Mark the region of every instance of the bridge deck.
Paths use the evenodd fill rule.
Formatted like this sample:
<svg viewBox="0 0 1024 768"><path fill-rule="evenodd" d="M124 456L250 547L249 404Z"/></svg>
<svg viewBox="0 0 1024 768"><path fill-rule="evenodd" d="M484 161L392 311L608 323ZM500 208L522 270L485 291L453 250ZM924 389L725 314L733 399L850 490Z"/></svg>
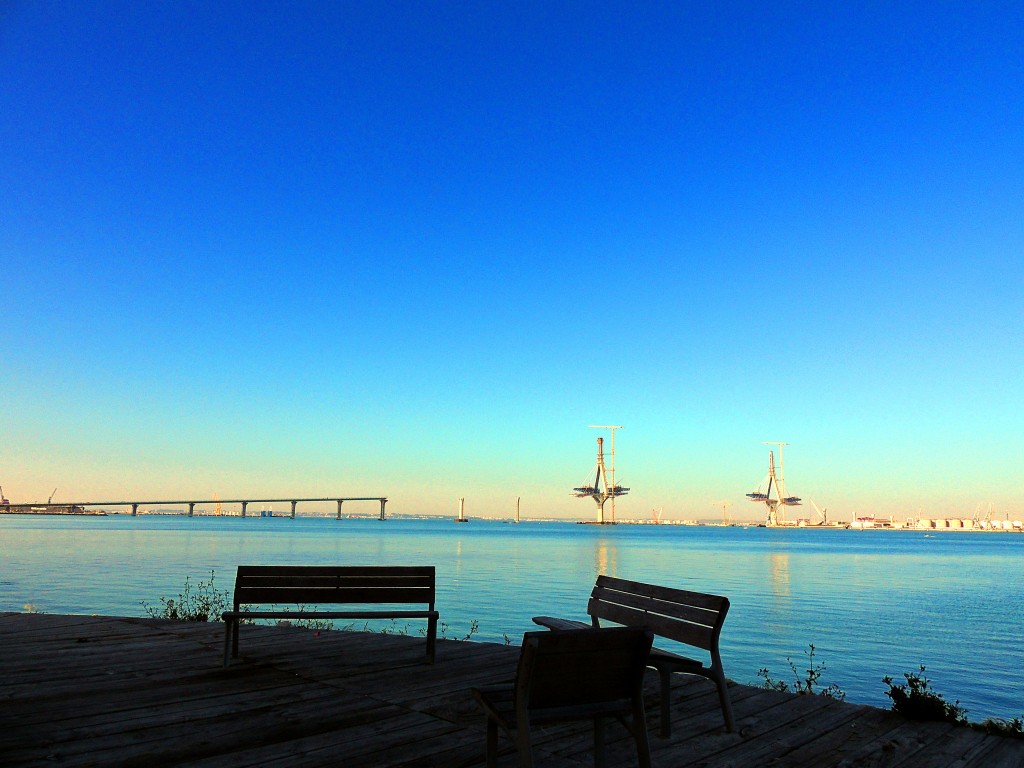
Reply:
<svg viewBox="0 0 1024 768"><path fill-rule="evenodd" d="M423 665L420 637L244 626L243 656L228 670L221 668L222 628L220 624L181 624L148 619L3 613L0 618L0 764L7 766L241 766L483 766L484 722L467 691L472 686L503 682L513 675L518 648L488 643L439 641L435 666ZM648 717L655 766L850 766L995 768L1024 765L1024 740L1002 738L948 725L908 723L890 712L813 697L802 697L738 685L732 688L739 733L725 734L712 683L675 676L673 738L657 739L656 676L649 675ZM539 766L592 765L590 730L585 724L542 729L535 752ZM615 725L609 728L611 764L634 765L630 739ZM502 740L501 766L517 764L508 742Z"/></svg>

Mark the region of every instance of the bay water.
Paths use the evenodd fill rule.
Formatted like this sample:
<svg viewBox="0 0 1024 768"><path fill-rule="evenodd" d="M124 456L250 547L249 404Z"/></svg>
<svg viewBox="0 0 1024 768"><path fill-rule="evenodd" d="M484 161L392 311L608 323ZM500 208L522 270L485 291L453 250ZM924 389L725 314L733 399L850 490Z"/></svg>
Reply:
<svg viewBox="0 0 1024 768"><path fill-rule="evenodd" d="M658 525L591 526L571 523L389 519L246 517L0 515L0 611L36 610L49 613L145 616L144 602L159 609L161 597L177 598L186 578L207 581L214 572L216 588L230 591L238 564L435 565L437 570L438 606L447 637L464 637L477 622L473 640L519 643L535 614L584 619L587 599L597 573L730 597L731 607L720 642L727 676L741 683L759 684L758 670L767 667L772 678L792 683L791 659L802 679L808 666L809 645L814 644L814 663L826 665L820 684L836 683L853 702L889 707L882 678L917 671L922 663L935 690L966 707L971 721L1024 716L1024 534L1004 533L791 529ZM410 621L410 634L421 628Z"/></svg>

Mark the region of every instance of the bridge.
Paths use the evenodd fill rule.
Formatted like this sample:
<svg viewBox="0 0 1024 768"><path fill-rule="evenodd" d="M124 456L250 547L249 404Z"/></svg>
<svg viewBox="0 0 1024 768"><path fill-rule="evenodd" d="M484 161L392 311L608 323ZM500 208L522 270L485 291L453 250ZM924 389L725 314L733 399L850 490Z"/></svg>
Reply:
<svg viewBox="0 0 1024 768"><path fill-rule="evenodd" d="M64 511L72 514L84 512L86 508L131 507L131 516L137 516L140 507L172 506L188 505L187 516L193 517L196 505L206 505L241 504L241 517L246 517L248 504L257 504L290 503L290 518L296 518L296 508L299 503L326 502L335 502L337 506L337 519L341 519L343 501L380 501L380 520L384 520L387 497L325 497L323 498L287 498L265 499L256 498L238 499L188 499L145 501L124 501L55 503L45 502L4 505L3 511L14 513L40 513Z"/></svg>

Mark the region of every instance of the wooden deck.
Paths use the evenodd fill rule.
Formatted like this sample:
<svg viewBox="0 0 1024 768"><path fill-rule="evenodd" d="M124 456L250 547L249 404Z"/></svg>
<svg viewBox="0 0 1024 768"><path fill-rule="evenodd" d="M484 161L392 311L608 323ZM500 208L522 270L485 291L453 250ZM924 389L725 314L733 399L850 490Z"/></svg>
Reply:
<svg viewBox="0 0 1024 768"><path fill-rule="evenodd" d="M173 623L148 619L2 613L0 623L0 766L282 766L483 766L485 727L468 691L471 686L504 682L512 677L519 648L487 643L439 640L435 666L423 664L423 639L416 637L243 626L241 656L229 670L222 668L223 625ZM1017 768L1024 765L1024 740L987 736L967 728L908 722L890 712L816 697L803 697L739 685L731 687L739 732L726 734L712 682L675 676L672 739L657 739L656 675L648 675L647 710L655 767L786 766ZM539 767L592 765L590 728L577 724L541 729L535 753ZM609 728L609 755L613 765L634 765L632 743L614 723ZM501 765L517 765L508 741L502 741Z"/></svg>

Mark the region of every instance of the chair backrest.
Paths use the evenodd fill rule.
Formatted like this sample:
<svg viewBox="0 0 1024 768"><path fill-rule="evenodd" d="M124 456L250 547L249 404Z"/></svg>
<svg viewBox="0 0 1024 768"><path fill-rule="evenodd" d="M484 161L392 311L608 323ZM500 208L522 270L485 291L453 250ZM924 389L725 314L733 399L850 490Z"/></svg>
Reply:
<svg viewBox="0 0 1024 768"><path fill-rule="evenodd" d="M573 708L578 708L581 715L605 705L626 704L641 695L643 675L653 638L652 633L644 628L613 627L597 629L539 631L525 633L516 680L517 709L523 706L532 712L543 710L561 710L564 716L573 717Z"/></svg>

